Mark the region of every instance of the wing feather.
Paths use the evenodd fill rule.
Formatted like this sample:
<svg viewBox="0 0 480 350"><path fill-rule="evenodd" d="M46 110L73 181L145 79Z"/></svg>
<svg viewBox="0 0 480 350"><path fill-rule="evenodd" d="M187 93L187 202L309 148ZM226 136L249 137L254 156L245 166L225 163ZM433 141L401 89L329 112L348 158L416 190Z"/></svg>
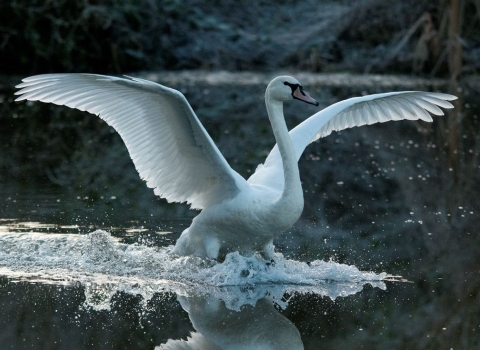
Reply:
<svg viewBox="0 0 480 350"><path fill-rule="evenodd" d="M379 122L381 122L381 119L380 119L372 108L371 104L365 103L364 104L364 108L368 113L369 121L368 125Z"/></svg>
<svg viewBox="0 0 480 350"><path fill-rule="evenodd" d="M388 107L392 119L390 119L396 121L400 120L403 120L404 118L402 114L398 109L398 107L394 105L391 101L386 100L384 101L383 101Z"/></svg>
<svg viewBox="0 0 480 350"><path fill-rule="evenodd" d="M402 109L400 110L404 113L405 119L410 120L417 120L419 119L417 115L416 115L414 111L411 107L409 102L408 101L401 98L399 98L395 101L401 106Z"/></svg>
<svg viewBox="0 0 480 350"><path fill-rule="evenodd" d="M374 103L378 106L377 108L379 109L379 113L383 114L385 119L389 120L393 120L392 114L389 109L387 103L386 105L385 101L379 100L373 100L372 103Z"/></svg>
<svg viewBox="0 0 480 350"><path fill-rule="evenodd" d="M417 100L417 104L421 107L428 111L430 113L434 115L440 116L444 114L443 113L442 110L435 105L435 104L428 101L422 97Z"/></svg>
<svg viewBox="0 0 480 350"><path fill-rule="evenodd" d="M437 105L443 108L450 109L448 108L453 108L453 105L447 101L441 99L434 96L430 96L426 95L428 96L422 96L423 99L433 104L433 105Z"/></svg>
<svg viewBox="0 0 480 350"><path fill-rule="evenodd" d="M394 120L416 120L420 119L429 122L433 120L429 113L436 115L443 115L443 111L438 106L446 109L454 107L448 102L457 98L452 95L441 93L417 92L394 92L353 98L336 103L315 114L290 131L290 134L298 160L308 144L337 131L352 127ZM283 189L284 182L281 158L276 144L266 160L248 180L249 184L269 187L278 191Z"/></svg>
<svg viewBox="0 0 480 350"><path fill-rule="evenodd" d="M410 101L410 106L418 117L420 119L427 122L432 122L433 120L429 113L423 109L419 107L416 103L416 99L412 98L408 99L409 103Z"/></svg>
<svg viewBox="0 0 480 350"><path fill-rule="evenodd" d="M231 169L196 116L185 98L180 92L149 81L135 78L121 78L90 74L47 74L25 78L17 87L17 101L27 100L47 102L70 107L96 114L114 128L121 136L140 175L154 191L158 195L172 202L186 202L196 209L202 209L234 196L247 185L244 179Z"/></svg>

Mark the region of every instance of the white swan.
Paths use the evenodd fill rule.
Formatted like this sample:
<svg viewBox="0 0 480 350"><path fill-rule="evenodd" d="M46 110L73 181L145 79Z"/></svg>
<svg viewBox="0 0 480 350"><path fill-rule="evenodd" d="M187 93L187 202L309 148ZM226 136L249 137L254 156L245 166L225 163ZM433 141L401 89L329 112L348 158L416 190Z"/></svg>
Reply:
<svg viewBox="0 0 480 350"><path fill-rule="evenodd" d="M156 194L170 202L187 202L195 209L202 209L176 243L173 253L180 255L196 255L218 259L233 250L247 255L257 250L267 258L273 257L273 238L296 223L303 210L303 195L297 162L308 144L335 131L362 125L401 119L432 121L430 114L443 115L441 108L453 108L449 101L457 98L453 95L422 92L393 92L353 98L336 103L315 114L288 132L283 114L283 102L294 99L318 105L304 90L297 80L288 76L281 76L272 80L267 88L265 97L268 114L277 143L265 161L247 181L230 167L198 119L183 94L170 88L139 78L121 78L90 74L47 74L26 78L17 87L17 101L25 100L49 102L96 114L117 130L125 143L138 172Z"/></svg>

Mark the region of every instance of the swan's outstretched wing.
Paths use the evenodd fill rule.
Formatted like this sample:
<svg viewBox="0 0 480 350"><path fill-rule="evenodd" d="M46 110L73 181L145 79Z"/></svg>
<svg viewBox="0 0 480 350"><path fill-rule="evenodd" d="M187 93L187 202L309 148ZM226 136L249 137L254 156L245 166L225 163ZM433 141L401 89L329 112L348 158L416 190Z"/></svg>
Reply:
<svg viewBox="0 0 480 350"><path fill-rule="evenodd" d="M47 74L27 78L17 87L22 89L15 93L20 96L17 101L25 100L49 102L89 112L98 115L116 130L120 134L141 177L155 193L171 202L186 202L196 209L201 209L235 196L239 189L246 184L244 179L231 169L198 119L184 96L180 92L149 81L135 78L126 79L92 74Z"/></svg>
<svg viewBox="0 0 480 350"><path fill-rule="evenodd" d="M445 108L453 108L452 104L446 101L457 99L452 95L440 93L418 92L390 92L392 93L377 94L353 98L336 103L315 114L290 131L290 136L292 140L296 155L298 160L308 144L328 135L333 131L337 131L357 126L393 120L415 120L419 119L429 122L433 121L430 114L443 115L443 111L438 106ZM248 184L265 186L279 190L283 189L284 183L282 161L276 144L263 165L259 165L256 171L248 180Z"/></svg>

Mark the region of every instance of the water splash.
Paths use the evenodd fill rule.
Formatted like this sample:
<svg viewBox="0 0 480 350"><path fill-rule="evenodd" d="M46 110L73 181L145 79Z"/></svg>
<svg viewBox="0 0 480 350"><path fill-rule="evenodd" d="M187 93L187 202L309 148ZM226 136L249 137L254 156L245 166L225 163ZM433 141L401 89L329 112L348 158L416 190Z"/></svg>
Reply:
<svg viewBox="0 0 480 350"><path fill-rule="evenodd" d="M212 260L206 260L196 257L177 257L169 254L173 247L149 247L144 245L120 243L106 231L98 230L86 235L13 233L0 234L0 266L35 274L48 274L69 280L79 275L90 274L102 274L119 277L126 276L150 279L165 279L176 282L187 282L200 283L213 286L222 286L268 284L280 284L313 285L323 281L343 281L348 282L371 281L380 281L388 276L384 273L378 274L370 272L363 272L354 266L318 260L308 263L287 259L277 252L274 262L268 262L257 256L244 257L236 252L228 254L223 264ZM69 270L67 274L59 270Z"/></svg>
<svg viewBox="0 0 480 350"><path fill-rule="evenodd" d="M54 283L80 283L85 286L86 305L95 309L108 309L113 295L118 291L142 296L144 300L150 300L155 293L170 291L182 296L203 295L208 294L224 301L228 309L237 310L244 304L255 305L257 300L267 297L273 300L281 307L286 305L285 294L300 293L314 293L327 296L333 299L353 294L362 290L365 283L384 289L383 279L389 276L384 273L363 272L354 266L316 260L310 263L301 262L284 258L282 254L277 253L273 262L267 261L256 255L245 257L237 253L229 253L223 263L194 257L179 257L169 254L173 247L152 247L139 244L125 244L120 242L106 231L98 230L87 235L28 233L0 233L0 274L16 279Z"/></svg>

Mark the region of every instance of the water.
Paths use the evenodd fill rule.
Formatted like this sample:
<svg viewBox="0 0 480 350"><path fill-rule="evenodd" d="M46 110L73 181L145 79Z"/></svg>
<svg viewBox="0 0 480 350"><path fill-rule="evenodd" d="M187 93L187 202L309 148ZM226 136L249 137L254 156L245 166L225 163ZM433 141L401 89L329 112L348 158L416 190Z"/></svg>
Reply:
<svg viewBox="0 0 480 350"><path fill-rule="evenodd" d="M64 215L81 217L86 214L84 207L69 208L68 195L59 191L26 191L12 191L13 185L4 196L9 201L0 224L0 270L1 280L0 297L3 344L8 344L7 349L82 349L90 347L112 349L139 348L182 349L193 344L203 349L232 347L236 344L250 349L254 343L260 349L270 347L288 349L301 348L303 341L297 326L286 316L295 310L297 304L313 298L318 305L311 313L312 317L330 318L334 311L319 311L327 306L337 308L339 301L365 291L380 299L386 292L386 273L362 272L354 266L320 260L306 262L287 258L278 253L273 264L255 256L246 258L235 253L229 254L223 264L189 257L175 258L168 254L173 242L191 219L149 221L149 225L127 221L121 225L106 227L77 219L70 225L61 222ZM57 221L43 222L44 217ZM94 229L95 224L103 228ZM256 336L252 339L253 328Z"/></svg>
<svg viewBox="0 0 480 350"><path fill-rule="evenodd" d="M42 222L37 210L28 210L28 197L10 197L10 211L21 209L28 218L3 218L0 223L0 304L3 311L0 322L3 327L3 344L8 344L5 349L61 349L106 348L197 349L227 349L237 347L248 349L292 349L303 348L302 336L296 325L286 316L294 305L306 299L317 298L317 303L330 303L331 308L340 300L357 295L364 290L379 297L386 292L387 273L362 272L354 266L324 260L302 261L286 258L279 252L273 261L265 261L258 256L243 257L236 253L229 254L223 263L191 257L175 257L170 255L171 244L189 219L164 221L150 227L133 223L91 231L91 225L76 224L72 225ZM52 204L42 207L51 214L62 206L62 195L44 196L40 190L34 198L38 201ZM327 311L312 310L312 316L329 318ZM158 229L168 227L170 231ZM40 337L45 331L49 335Z"/></svg>
<svg viewBox="0 0 480 350"><path fill-rule="evenodd" d="M329 323L352 307L347 299L348 293L356 293L360 289L348 284L328 283L314 293L300 287L298 291L284 287L244 288L232 287L204 289L204 293L191 292L187 288L168 286L163 290L155 287L148 299L135 293L135 285L130 286L130 291L122 291L116 283L70 285L39 282L15 282L2 278L0 282L2 314L0 321L3 330L2 343L9 345L5 349L53 349L84 349L89 347L115 349L150 349L167 344L174 349L181 349L180 344L191 338L204 338L206 343L214 343L218 345L235 344L250 348L249 344L265 344L278 342L276 348L292 349L279 335L287 336L298 345L304 343L305 347L314 349L319 344L331 342L337 332ZM380 302L385 298L385 291L368 287L364 293L371 301ZM340 330L350 329L354 333L369 332L368 324L358 325L353 321L352 324L342 324ZM345 295L334 300L327 295L332 290L336 295L340 289ZM301 322L301 309L309 308L309 318ZM272 298L283 293L283 298L276 303ZM308 331L314 325L316 332ZM350 296L358 301L359 296ZM284 348L278 343L281 338ZM212 347L200 347L207 350Z"/></svg>
<svg viewBox="0 0 480 350"><path fill-rule="evenodd" d="M426 125L404 122L358 128L338 133L310 146L299 163L305 198L305 210L298 224L274 241L278 252L273 263L255 256L247 258L231 253L223 264L192 258L175 258L167 253L195 214L182 205L170 205L156 198L139 178L119 137L94 117L49 105L15 105L8 96L2 99L0 138L0 333L0 349L194 349L269 348L342 349L363 348L386 349L480 349L480 242L478 238L478 196L474 186L453 198L448 175L452 173L445 164L435 138L429 136ZM176 87L182 89L226 158L246 178L274 145L264 108L262 84L246 83L249 89L198 82L193 85L181 82ZM387 89L380 80L360 89L332 85L321 87L310 81L308 91L325 106L346 96L403 89L433 90L435 86L401 87L403 77ZM310 106L289 105L285 110L290 128L313 111ZM225 96L219 103L212 103L207 96ZM468 184L479 183L465 178L461 179Z"/></svg>
<svg viewBox="0 0 480 350"><path fill-rule="evenodd" d="M422 285L392 281L387 270L364 272L354 266L325 259L307 260L292 253L284 256L279 251L273 264L255 256L247 258L232 253L223 264L189 257L173 257L167 254L173 243L191 219L150 220L146 223L126 219L115 226L109 226L78 219L71 226L62 221L63 215L82 217L88 210L82 206L65 208L69 193L44 189L30 195L9 193L9 205L4 207L0 227L0 307L1 338L7 349L82 349L91 348L118 349L202 349L255 348L293 349L297 348L316 349L320 347L343 348L355 343L367 345L380 341L383 348L401 348L409 331L394 320L416 318L416 298L423 298ZM58 221L43 221L44 216Z"/></svg>

